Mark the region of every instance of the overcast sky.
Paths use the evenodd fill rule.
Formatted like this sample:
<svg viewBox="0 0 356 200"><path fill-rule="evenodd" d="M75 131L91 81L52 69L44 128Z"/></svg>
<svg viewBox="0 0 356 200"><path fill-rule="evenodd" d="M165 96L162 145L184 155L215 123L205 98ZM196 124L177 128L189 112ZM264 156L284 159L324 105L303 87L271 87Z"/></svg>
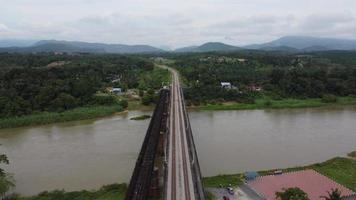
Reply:
<svg viewBox="0 0 356 200"><path fill-rule="evenodd" d="M236 45L265 42L286 35L300 35L356 39L356 0L208 0L72 0L0 0L0 38L45 39L76 40L83 41L133 44L149 44L157 46L164 45L174 47L199 44L209 41L218 41Z"/></svg>

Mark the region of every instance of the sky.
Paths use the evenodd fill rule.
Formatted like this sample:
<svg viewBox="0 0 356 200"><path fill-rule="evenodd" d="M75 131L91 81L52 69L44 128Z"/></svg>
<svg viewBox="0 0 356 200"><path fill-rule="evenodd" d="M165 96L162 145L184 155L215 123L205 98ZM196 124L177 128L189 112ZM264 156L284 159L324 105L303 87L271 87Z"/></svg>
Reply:
<svg viewBox="0 0 356 200"><path fill-rule="evenodd" d="M220 42L241 46L247 44L267 42L283 36L292 35L356 39L356 0L222 0L77 0L0 0L0 39L49 39L128 44L147 44L161 47L163 46L174 48L190 45L198 45L209 41Z"/></svg>

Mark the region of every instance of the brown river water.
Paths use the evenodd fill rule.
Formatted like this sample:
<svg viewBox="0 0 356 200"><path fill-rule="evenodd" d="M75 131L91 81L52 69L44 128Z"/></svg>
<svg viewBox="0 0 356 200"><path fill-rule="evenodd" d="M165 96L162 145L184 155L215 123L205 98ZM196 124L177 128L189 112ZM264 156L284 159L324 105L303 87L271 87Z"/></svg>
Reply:
<svg viewBox="0 0 356 200"><path fill-rule="evenodd" d="M242 172L248 170L257 170L289 167L308 164L325 160L335 156L342 156L351 151L356 150L356 107L341 107L336 108L263 110L229 111L190 111L190 118L202 172L204 176ZM130 177L148 125L149 120L138 121L130 120L129 117L145 114L150 114L150 112L133 111L128 113L97 119L55 124L42 126L0 130L0 151L7 154L11 163L5 168L12 173L16 181L15 191L24 195L32 195L44 190L63 189L70 190L95 189L105 184L127 182Z"/></svg>

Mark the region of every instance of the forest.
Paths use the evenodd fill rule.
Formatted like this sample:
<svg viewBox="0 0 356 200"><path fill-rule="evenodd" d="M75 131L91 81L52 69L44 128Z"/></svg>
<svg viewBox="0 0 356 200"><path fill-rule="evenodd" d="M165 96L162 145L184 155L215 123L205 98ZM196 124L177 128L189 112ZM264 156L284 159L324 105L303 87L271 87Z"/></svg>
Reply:
<svg viewBox="0 0 356 200"><path fill-rule="evenodd" d="M100 105L118 105L124 107L128 106L126 101L118 102L114 95L98 95L107 92L107 87L120 87L125 91L130 88L140 88L143 90L156 89L161 86L161 77L154 79L146 77L150 74L157 77L157 74L153 64L146 59L141 58L137 56L130 56L103 54L66 54L56 55L52 53L32 54L14 54L4 53L0 55L0 117L22 116L40 112L60 112L83 106Z"/></svg>
<svg viewBox="0 0 356 200"><path fill-rule="evenodd" d="M255 99L263 96L267 96L273 99L294 98L302 99L311 98L320 98L324 97L332 100L334 96L351 96L356 95L356 52L335 51L303 54L292 54L277 52L247 51L242 51L231 53L216 53L182 54L170 57L176 61L172 66L176 67L184 77L185 83L185 96L189 102L195 104L218 101L232 101L253 103ZM220 82L228 82L232 84L232 89L221 88Z"/></svg>

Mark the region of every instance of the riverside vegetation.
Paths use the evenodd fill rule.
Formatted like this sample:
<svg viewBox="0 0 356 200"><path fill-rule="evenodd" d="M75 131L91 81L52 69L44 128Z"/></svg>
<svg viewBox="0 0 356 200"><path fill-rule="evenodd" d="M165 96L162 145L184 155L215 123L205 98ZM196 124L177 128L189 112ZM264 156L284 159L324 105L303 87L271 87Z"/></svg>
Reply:
<svg viewBox="0 0 356 200"><path fill-rule="evenodd" d="M300 170L307 169L313 169L326 176L347 187L355 191L356 191L356 170L355 166L356 164L356 160L351 158L340 157L336 157L321 163L318 163L307 166L295 167L291 168L283 169L283 172L287 172ZM241 184L243 179L243 174L235 174L231 175L221 175L210 177L204 178L204 187L218 187L221 185L226 186L230 184L237 186ZM274 170L268 170L266 171L260 171L259 174L262 175L266 175L271 174Z"/></svg>
<svg viewBox="0 0 356 200"><path fill-rule="evenodd" d="M159 89L162 83L169 80L169 71L154 67L153 63L146 59L136 56L105 55L85 54L69 54L55 55L50 53L36 54L16 54L2 53L0 56L0 128L9 128L30 125L35 125L98 117L107 115L122 111L128 107L127 98L114 95L109 93L108 88L115 87L120 87L124 92L132 88L138 89L143 104L147 105L155 101L154 90Z"/></svg>
<svg viewBox="0 0 356 200"><path fill-rule="evenodd" d="M334 51L297 54L281 52L248 51L243 50L234 52L219 52L203 53L170 55L169 58L176 61L169 65L179 70L183 78L185 86L184 91L187 104L211 110L218 109L240 109L314 107L337 104L356 104L356 51ZM227 82L231 83L231 87L225 88L221 86L220 82Z"/></svg>

